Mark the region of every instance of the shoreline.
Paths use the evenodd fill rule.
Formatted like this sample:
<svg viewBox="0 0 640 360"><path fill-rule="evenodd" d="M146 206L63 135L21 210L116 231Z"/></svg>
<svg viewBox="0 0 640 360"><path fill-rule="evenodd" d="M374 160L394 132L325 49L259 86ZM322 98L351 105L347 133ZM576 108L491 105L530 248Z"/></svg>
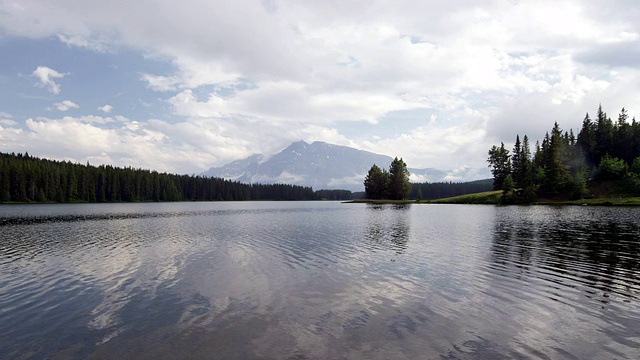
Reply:
<svg viewBox="0 0 640 360"><path fill-rule="evenodd" d="M346 201L342 203L369 204L376 204L380 205L389 204L394 205L417 204L445 204L476 205L501 205L505 206L514 205L548 205L556 206L560 205L565 206L640 206L640 197L617 197L597 198L573 200L560 200L542 199L529 203L506 203L502 202L502 191L492 192L474 194L470 194L447 198L431 200L376 200L362 199Z"/></svg>

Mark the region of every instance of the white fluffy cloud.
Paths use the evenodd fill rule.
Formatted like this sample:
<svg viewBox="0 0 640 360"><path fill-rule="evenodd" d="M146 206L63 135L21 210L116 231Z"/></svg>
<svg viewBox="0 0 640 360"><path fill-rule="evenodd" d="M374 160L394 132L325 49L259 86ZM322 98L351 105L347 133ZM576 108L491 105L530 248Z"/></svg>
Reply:
<svg viewBox="0 0 640 360"><path fill-rule="evenodd" d="M101 106L97 108L97 110L102 112L106 114L111 113L112 109L113 111L113 106L111 105L106 104L106 105Z"/></svg>
<svg viewBox="0 0 640 360"><path fill-rule="evenodd" d="M420 167L413 164L428 164L428 167L451 170L458 168L478 167L477 157L480 153L483 161L486 150L492 145L486 140L486 123L488 119L483 116L469 112L468 116L469 120L458 125L454 125L432 121L409 132L386 138L374 139L362 143L363 149L370 151L384 149L382 152L391 156L401 154L405 161L412 167ZM457 180L465 179L459 171L451 174L451 176L458 174ZM452 163L450 159L457 159L456 164Z"/></svg>
<svg viewBox="0 0 640 360"><path fill-rule="evenodd" d="M131 166L177 173L191 173L194 168L204 169L217 160L216 156L203 152L188 141L170 135L174 132L179 132L180 128L155 119L142 123L121 117L99 117L95 116L77 117L65 117L59 118L39 118L26 120L24 129L14 123L8 123L0 127L0 136L3 145L1 151L29 152L41 156L83 163L90 161L94 166L105 163L120 166ZM191 159L186 163L184 159Z"/></svg>
<svg viewBox="0 0 640 360"><path fill-rule="evenodd" d="M58 110L63 112L72 109L78 109L79 105L70 100L64 100L64 101L56 103L53 104L54 108Z"/></svg>
<svg viewBox="0 0 640 360"><path fill-rule="evenodd" d="M231 86L239 80L240 74L225 70L221 64L216 62L210 62L182 57L178 57L172 61L177 70L175 74L167 75L156 75L145 73L141 75L141 80L147 83L147 87L153 91L164 92L174 91L180 89L196 88L203 85L208 85L215 84L219 86Z"/></svg>
<svg viewBox="0 0 640 360"><path fill-rule="evenodd" d="M64 77L69 74L59 72L55 70L45 66L39 66L33 71L32 75L38 79L38 86L46 88L53 94L59 94L61 90L60 85L53 80Z"/></svg>
<svg viewBox="0 0 640 360"><path fill-rule="evenodd" d="M170 113L157 117L178 121L138 119L117 131L98 122L81 123L111 135L114 142L140 141L145 150L129 156L134 162L159 164L162 169L190 167L196 171L257 152L267 153L279 150L294 140L323 140L406 158L411 167L437 167L451 170L451 178L461 178L485 168L486 149L497 141L511 142L516 133L530 135L533 143L557 120L563 128L578 127L585 111L594 111L600 102L612 113L625 105L633 117L640 90L640 30L637 25L639 10L634 1L487 1L480 3L468 0L454 2L401 0L320 2L314 1L224 1L190 0L188 4L150 1L59 1L55 2L5 0L0 16L0 30L10 36L35 38L54 37L67 44L99 52L126 48L171 65L173 70L159 74L155 68L138 72L141 82L169 105ZM67 75L41 65L33 73L40 85L56 95L61 90L57 80ZM185 155L190 164L177 167L171 153ZM437 122L419 118L429 114L437 114ZM96 109L106 114L113 110L109 104ZM149 138L130 135L135 127ZM102 152L111 154L109 148L95 146ZM46 120L47 127L61 121ZM401 117L413 111L421 115ZM35 122L25 132L35 131Z"/></svg>
<svg viewBox="0 0 640 360"><path fill-rule="evenodd" d="M177 86L180 81L179 77L173 76L160 76L148 74L142 74L141 79L147 83L147 87L153 91L164 92L172 91L177 89Z"/></svg>

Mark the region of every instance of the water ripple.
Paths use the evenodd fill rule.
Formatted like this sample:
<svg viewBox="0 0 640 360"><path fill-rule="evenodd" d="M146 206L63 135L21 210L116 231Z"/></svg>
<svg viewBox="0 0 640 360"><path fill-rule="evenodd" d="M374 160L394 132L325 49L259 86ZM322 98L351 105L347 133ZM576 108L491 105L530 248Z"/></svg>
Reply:
<svg viewBox="0 0 640 360"><path fill-rule="evenodd" d="M0 350L6 357L67 358L168 357L281 358L632 358L640 348L640 223L635 209L453 206L369 206L326 203L279 203L215 204L146 204L131 206L84 207L80 206L20 208L15 214L0 215Z"/></svg>

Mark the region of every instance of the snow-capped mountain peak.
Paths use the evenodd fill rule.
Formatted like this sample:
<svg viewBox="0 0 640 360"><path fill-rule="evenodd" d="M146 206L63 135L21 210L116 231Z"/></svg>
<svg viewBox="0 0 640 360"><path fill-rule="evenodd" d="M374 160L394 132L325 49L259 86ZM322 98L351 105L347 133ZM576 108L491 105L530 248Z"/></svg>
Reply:
<svg viewBox="0 0 640 360"><path fill-rule="evenodd" d="M364 190L363 181L368 171L374 163L382 168L387 168L393 159L389 156L377 154L344 146L317 141L310 144L302 140L291 144L281 151L267 159L262 154L255 154L247 158L235 161L220 167L214 167L203 173L204 176L218 177L246 183L283 183L310 186L316 189L345 189L355 191L360 191ZM441 181L447 175L445 171L433 169L408 169L413 173L419 174L421 178L431 181Z"/></svg>

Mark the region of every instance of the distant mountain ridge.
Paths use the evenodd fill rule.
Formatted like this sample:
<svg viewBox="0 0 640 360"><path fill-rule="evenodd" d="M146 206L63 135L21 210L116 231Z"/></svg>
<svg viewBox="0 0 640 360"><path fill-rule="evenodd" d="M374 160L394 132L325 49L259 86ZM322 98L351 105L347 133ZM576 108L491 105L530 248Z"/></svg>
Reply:
<svg viewBox="0 0 640 360"><path fill-rule="evenodd" d="M261 154L255 154L243 159L235 161L219 167L213 167L200 175L218 177L245 183L279 183L296 185L311 186L314 190L325 189L343 189L355 191L364 191L363 180L373 163L382 168L387 168L392 161L391 157L349 147L317 141L310 144L304 141L299 141L293 143L278 153L268 158ZM428 181L432 182L443 181L448 172L435 169L417 169L409 168L410 173L418 177L420 182Z"/></svg>

